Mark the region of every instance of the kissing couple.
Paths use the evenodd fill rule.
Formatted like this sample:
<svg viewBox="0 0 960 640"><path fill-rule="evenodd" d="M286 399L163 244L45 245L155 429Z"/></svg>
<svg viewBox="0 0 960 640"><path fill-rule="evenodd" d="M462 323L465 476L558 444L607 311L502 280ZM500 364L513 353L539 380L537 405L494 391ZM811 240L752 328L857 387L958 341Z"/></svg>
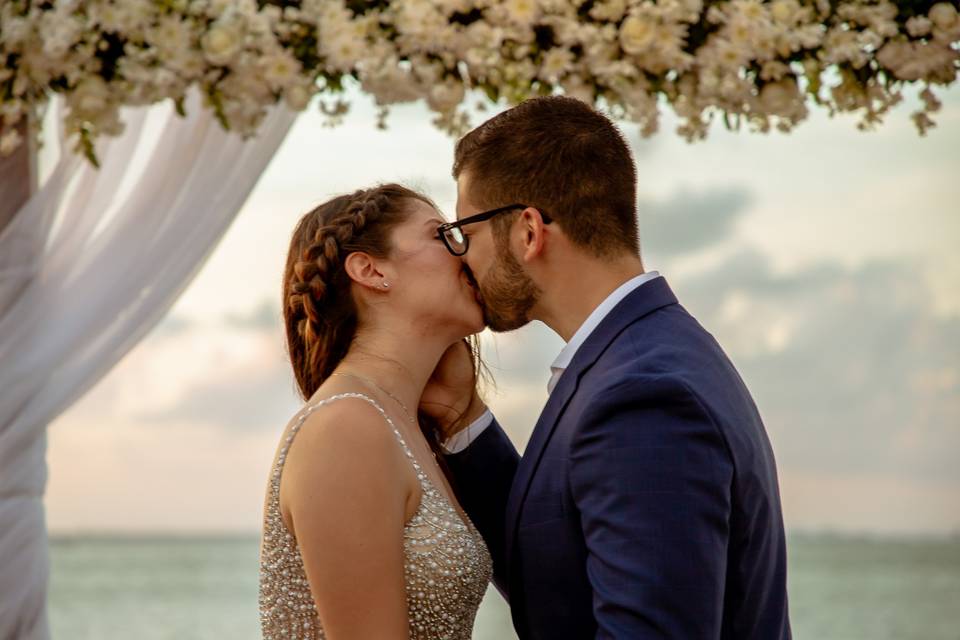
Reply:
<svg viewBox="0 0 960 640"><path fill-rule="evenodd" d="M789 640L785 539L774 455L758 410L736 369L711 334L681 306L663 275L644 269L639 250L635 166L624 136L606 116L572 97L533 98L495 116L457 141L452 173L457 183L456 220L447 221L428 196L392 183L334 198L304 215L292 233L282 290L287 351L304 405L284 429L267 482L260 552L259 616L264 639L468 639L490 581L507 601L520 640L592 639ZM567 343L551 365L548 400L521 456L477 391L483 368L476 335L486 327L496 332L518 329L535 319L545 323Z"/></svg>

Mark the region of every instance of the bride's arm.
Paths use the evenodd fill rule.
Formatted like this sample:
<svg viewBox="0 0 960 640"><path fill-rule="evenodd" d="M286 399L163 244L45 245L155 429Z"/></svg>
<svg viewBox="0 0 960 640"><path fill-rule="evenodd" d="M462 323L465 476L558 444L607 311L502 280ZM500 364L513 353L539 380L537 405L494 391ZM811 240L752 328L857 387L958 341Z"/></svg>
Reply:
<svg viewBox="0 0 960 640"><path fill-rule="evenodd" d="M287 454L281 485L281 503L288 508L318 613L327 636L339 640L369 638L407 639L409 635L404 576L403 536L405 506L413 487L397 479L409 476L408 463L393 432L376 409L363 400L343 399L316 411L305 422Z"/></svg>

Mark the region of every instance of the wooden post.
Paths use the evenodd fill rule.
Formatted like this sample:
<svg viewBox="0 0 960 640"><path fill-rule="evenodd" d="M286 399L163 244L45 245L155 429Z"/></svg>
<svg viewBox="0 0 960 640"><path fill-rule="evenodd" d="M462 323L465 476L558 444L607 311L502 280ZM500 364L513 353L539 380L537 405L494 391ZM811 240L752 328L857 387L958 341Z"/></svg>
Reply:
<svg viewBox="0 0 960 640"><path fill-rule="evenodd" d="M0 234L20 208L37 189L37 161L36 144L33 136L28 130L25 117L15 126L24 142L9 156L0 156Z"/></svg>

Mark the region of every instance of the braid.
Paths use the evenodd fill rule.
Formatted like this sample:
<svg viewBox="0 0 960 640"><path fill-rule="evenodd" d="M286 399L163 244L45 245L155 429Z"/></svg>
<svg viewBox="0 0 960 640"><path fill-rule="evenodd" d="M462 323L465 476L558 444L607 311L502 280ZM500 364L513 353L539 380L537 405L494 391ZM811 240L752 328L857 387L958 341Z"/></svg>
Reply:
<svg viewBox="0 0 960 640"><path fill-rule="evenodd" d="M299 294L299 298L291 298L292 302L301 304L305 314L302 320L304 338L309 334L316 339L325 323L325 317L319 312L329 295L335 294L335 290L328 287L329 280L337 275L347 254L341 250L362 234L368 220L377 220L382 208L386 208L389 204L384 196L373 194L354 201L347 209L316 231L312 243L304 249L301 258L294 266L295 280L292 284L293 290Z"/></svg>
<svg viewBox="0 0 960 640"><path fill-rule="evenodd" d="M406 216L402 209L403 200L423 197L398 185L386 185L339 197L313 210L303 218L294 234L285 277L284 302L289 348L301 394L308 399L345 355L356 331L356 307L350 294L350 280L344 269L344 262L349 253L363 251L384 258L388 252L388 231Z"/></svg>

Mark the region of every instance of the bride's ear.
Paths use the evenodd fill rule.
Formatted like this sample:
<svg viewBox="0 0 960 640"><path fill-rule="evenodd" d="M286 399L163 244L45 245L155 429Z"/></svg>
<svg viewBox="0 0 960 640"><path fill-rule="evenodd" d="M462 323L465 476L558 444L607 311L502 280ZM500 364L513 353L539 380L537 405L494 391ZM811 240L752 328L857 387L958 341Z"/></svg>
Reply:
<svg viewBox="0 0 960 640"><path fill-rule="evenodd" d="M350 279L362 286L376 290L387 290L389 286L389 280L382 271L374 258L366 253L358 251L349 254L344 263L344 268Z"/></svg>

